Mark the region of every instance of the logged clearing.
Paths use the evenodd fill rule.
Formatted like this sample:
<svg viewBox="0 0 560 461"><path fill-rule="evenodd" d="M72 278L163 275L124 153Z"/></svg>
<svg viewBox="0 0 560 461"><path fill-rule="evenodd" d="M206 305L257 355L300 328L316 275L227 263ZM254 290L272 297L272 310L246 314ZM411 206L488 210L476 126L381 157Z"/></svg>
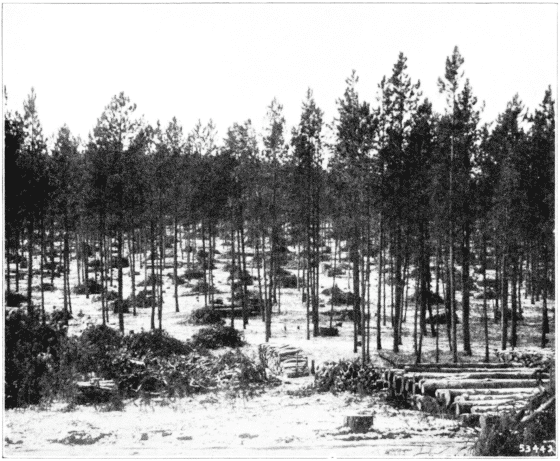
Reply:
<svg viewBox="0 0 560 461"><path fill-rule="evenodd" d="M383 392L365 396L310 392L305 391L313 381L313 377L283 378L281 385L267 388L263 394L247 399L231 397L224 393L210 393L177 399L125 400L124 411L104 411L94 406L70 406L62 401L46 406L4 411L4 455L8 457L166 457L354 457L421 456L434 457L469 456L478 430L464 427L456 420L432 416L416 410L396 409L386 404ZM353 354L353 324L351 320L338 322L339 336L306 338L305 306L297 289L282 289L280 304L273 307L271 344L297 346L316 366L326 361L358 358L361 353ZM172 268L164 271L163 328L177 339L187 340L201 327L188 323L188 316L195 309L204 306L204 296L192 294L192 284L179 285L180 312L176 313L173 295ZM72 295L73 318L69 325L69 335L79 335L89 323L101 324L101 303L82 295ZM524 318L519 327L519 347L537 347L540 341L541 301L533 306L523 298ZM252 317L244 331L240 317L235 319L235 327L243 331L246 344L241 350L257 359L258 345L264 343L264 323L260 317ZM484 354L481 301L473 300L471 327L474 354L468 361L481 362ZM413 362L414 302L409 300L403 331L401 362ZM373 426L366 434L352 433L344 425L345 415L373 414ZM388 366L375 352L375 307L377 303L377 273L374 265L371 273L372 359L379 366ZM150 329L150 309L138 309L138 315L125 314L125 330L137 332ZM224 271L225 259L217 259L214 283L219 292L214 296L228 302L230 287L227 281L229 273ZM44 293L47 313L63 305L62 279L56 278L56 291ZM390 322L390 302L387 298L387 323L382 328L383 353L391 357L392 329ZM493 361L499 345L500 325L490 320L490 344ZM451 357L444 326L440 326L440 362L449 362ZM423 343L424 362L434 361L435 339L428 334ZM349 290L351 282L347 271L335 281L342 290ZM124 270L124 297L130 294L130 267ZM332 279L320 274L320 289L332 288ZM330 310L329 297L322 295L322 314ZM118 329L118 315L110 313L110 326ZM76 268L72 264L71 287L77 284ZM321 326L329 327L329 316L321 315ZM40 305L40 292L34 291L34 301ZM554 344L554 320L549 343ZM136 270L143 275L144 271L137 260ZM408 295L414 294L412 281ZM549 301L549 306L554 314L554 303ZM19 285L23 294L25 281ZM116 289L116 276L112 288Z"/></svg>

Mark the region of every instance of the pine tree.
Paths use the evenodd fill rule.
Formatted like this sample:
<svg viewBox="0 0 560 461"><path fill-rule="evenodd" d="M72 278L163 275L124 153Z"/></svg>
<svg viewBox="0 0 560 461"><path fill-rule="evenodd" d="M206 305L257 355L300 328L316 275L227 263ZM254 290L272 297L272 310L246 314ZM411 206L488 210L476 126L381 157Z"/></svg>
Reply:
<svg viewBox="0 0 560 461"><path fill-rule="evenodd" d="M56 192L55 197L55 213L57 221L61 222L64 238L64 266L63 289L64 309L67 310L71 294L69 282L69 243L71 235L76 229L76 222L80 208L81 186L82 164L79 157L78 142L72 135L68 127L64 126L59 130L52 154L52 178ZM86 267L88 262L86 255L85 261ZM84 282L87 288L87 278Z"/></svg>
<svg viewBox="0 0 560 461"><path fill-rule="evenodd" d="M14 261L16 265L15 280L15 291L19 291L19 245L22 229L24 225L24 209L21 205L25 198L25 190L24 185L20 178L23 177L23 148L24 140L23 121L20 115L5 109L4 134L5 138L4 151L5 186L5 226L6 270L6 283L7 291L11 290L10 264ZM4 88L5 99L7 102L7 94Z"/></svg>
<svg viewBox="0 0 560 461"><path fill-rule="evenodd" d="M555 253L554 246L554 229L555 225L554 202L555 181L554 176L555 152L555 102L552 98L550 86L546 91L542 102L531 117L532 125L529 134L527 153L528 157L522 178L525 182L526 200L530 204L528 220L528 238L532 243L532 248L538 248L534 258L541 261L542 269L540 286L544 288L542 293L543 301L541 347L545 347L547 343L547 333L549 333L549 324L547 304L547 298L550 294L547 291L549 277L548 273L551 256Z"/></svg>
<svg viewBox="0 0 560 461"><path fill-rule="evenodd" d="M382 98L382 110L384 114L385 129L387 141L380 151L385 167L384 176L383 199L385 204L384 217L392 234L391 239L394 243L392 247L392 253L395 259L394 271L395 289L394 320L393 324L394 332L393 351L398 352L401 338L405 281L404 272L406 268L405 261L407 254L405 243L406 232L410 225L411 199L413 193L411 181L410 158L408 148L414 123L414 116L417 110L419 98L421 94L419 90L420 82L414 85L407 73L406 57L401 52L393 69L393 73L384 86Z"/></svg>
<svg viewBox="0 0 560 461"><path fill-rule="evenodd" d="M352 203L352 207L346 207L342 220L349 245L350 257L352 263L354 331L354 352L357 352L358 342L358 336L361 332L362 323L360 313L361 304L360 289L360 271L361 263L360 248L363 236L361 231L367 227L366 192L365 184L370 175L369 158L374 143L375 119L368 103L361 103L356 88L358 78L354 70L352 74L346 81L347 85L344 97L338 100L338 118L334 123L334 129L336 136L336 142L331 162L332 174L336 175L344 203Z"/></svg>
<svg viewBox="0 0 560 461"><path fill-rule="evenodd" d="M283 106L274 98L268 108L266 117L267 123L263 139L265 148L263 152L268 171L268 180L265 187L265 199L270 210L269 223L270 258L269 265L268 302L265 308L265 338L267 342L271 336L272 304L278 302L277 295L277 277L279 266L278 250L280 245L280 225L281 211L279 197L279 186L280 180L279 173L281 165L285 158L287 150L284 139L285 119L282 114Z"/></svg>
<svg viewBox="0 0 560 461"><path fill-rule="evenodd" d="M321 184L322 178L321 169L322 155L321 157L322 144L321 133L323 112L316 106L311 89L308 89L307 96L303 104L300 123L292 132L293 159L294 173L294 186L291 191L296 210L295 222L297 227L305 236L305 242L307 261L307 289L306 298L307 314L309 319L311 301L311 315L313 323L313 336L319 336L319 266L320 254L319 249L320 205Z"/></svg>
<svg viewBox="0 0 560 461"><path fill-rule="evenodd" d="M440 93L446 93L447 107L450 122L449 129L450 133L449 174L449 181L448 185L449 191L448 216L448 273L448 309L451 319L451 328L453 360L456 364L458 360L456 322L456 309L454 271L455 258L454 254L455 230L456 223L454 217L454 202L455 188L454 183L456 122L457 100L460 90L460 81L464 73L459 70L464 63L464 59L461 55L457 47L455 47L452 56L447 58L444 79L438 78L438 84Z"/></svg>
<svg viewBox="0 0 560 461"><path fill-rule="evenodd" d="M27 295L28 311L31 315L34 309L32 299L33 263L36 227L40 221L40 215L43 209L45 197L44 188L46 157L46 144L43 136L41 123L40 123L36 106L36 95L33 87L30 94L24 103L23 128L24 136L21 161L21 179L24 190L23 195L24 199L21 204L25 218L27 230L28 274Z"/></svg>
<svg viewBox="0 0 560 461"><path fill-rule="evenodd" d="M117 238L117 268L118 296L116 301L118 309L119 323L119 329L124 333L123 296L123 273L122 269L124 232L126 228L125 218L127 202L124 194L126 187L126 173L125 168L127 151L137 134L141 123L133 117L137 106L122 92L117 96L113 97L98 120L90 141L90 152L93 157L91 164L93 169L92 176L93 182L92 187L98 209L100 213L102 236L106 235L107 230L111 230Z"/></svg>

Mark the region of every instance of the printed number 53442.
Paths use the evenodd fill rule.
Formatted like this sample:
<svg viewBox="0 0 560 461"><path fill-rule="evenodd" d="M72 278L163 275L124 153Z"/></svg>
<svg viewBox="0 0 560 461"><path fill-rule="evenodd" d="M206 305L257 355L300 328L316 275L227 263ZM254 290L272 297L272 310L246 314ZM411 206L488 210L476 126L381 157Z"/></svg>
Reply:
<svg viewBox="0 0 560 461"><path fill-rule="evenodd" d="M555 450L553 446L554 445L543 445L537 446L536 444L532 446L528 445L520 444L519 447L519 451L522 453L538 453L538 452L542 453L546 453L555 454Z"/></svg>

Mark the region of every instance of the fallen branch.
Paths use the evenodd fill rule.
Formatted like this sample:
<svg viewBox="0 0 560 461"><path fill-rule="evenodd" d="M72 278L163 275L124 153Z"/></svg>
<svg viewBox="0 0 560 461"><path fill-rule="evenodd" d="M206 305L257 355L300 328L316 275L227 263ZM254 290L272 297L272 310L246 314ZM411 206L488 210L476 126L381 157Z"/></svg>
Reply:
<svg viewBox="0 0 560 461"><path fill-rule="evenodd" d="M398 363L388 357L387 357L380 353L378 353L378 356L382 359L389 363L391 365L396 368L402 368L402 366L399 366Z"/></svg>

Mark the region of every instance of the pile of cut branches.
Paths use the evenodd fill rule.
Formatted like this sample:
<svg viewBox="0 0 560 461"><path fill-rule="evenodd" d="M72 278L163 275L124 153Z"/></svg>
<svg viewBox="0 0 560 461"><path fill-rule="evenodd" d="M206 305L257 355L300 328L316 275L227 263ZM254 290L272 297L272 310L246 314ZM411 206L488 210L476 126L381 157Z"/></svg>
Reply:
<svg viewBox="0 0 560 461"><path fill-rule="evenodd" d="M506 351L496 350L496 355L499 361L509 363L511 362L516 363L520 363L527 367L535 367L548 368L554 359L554 351L532 348L524 348L522 349Z"/></svg>

